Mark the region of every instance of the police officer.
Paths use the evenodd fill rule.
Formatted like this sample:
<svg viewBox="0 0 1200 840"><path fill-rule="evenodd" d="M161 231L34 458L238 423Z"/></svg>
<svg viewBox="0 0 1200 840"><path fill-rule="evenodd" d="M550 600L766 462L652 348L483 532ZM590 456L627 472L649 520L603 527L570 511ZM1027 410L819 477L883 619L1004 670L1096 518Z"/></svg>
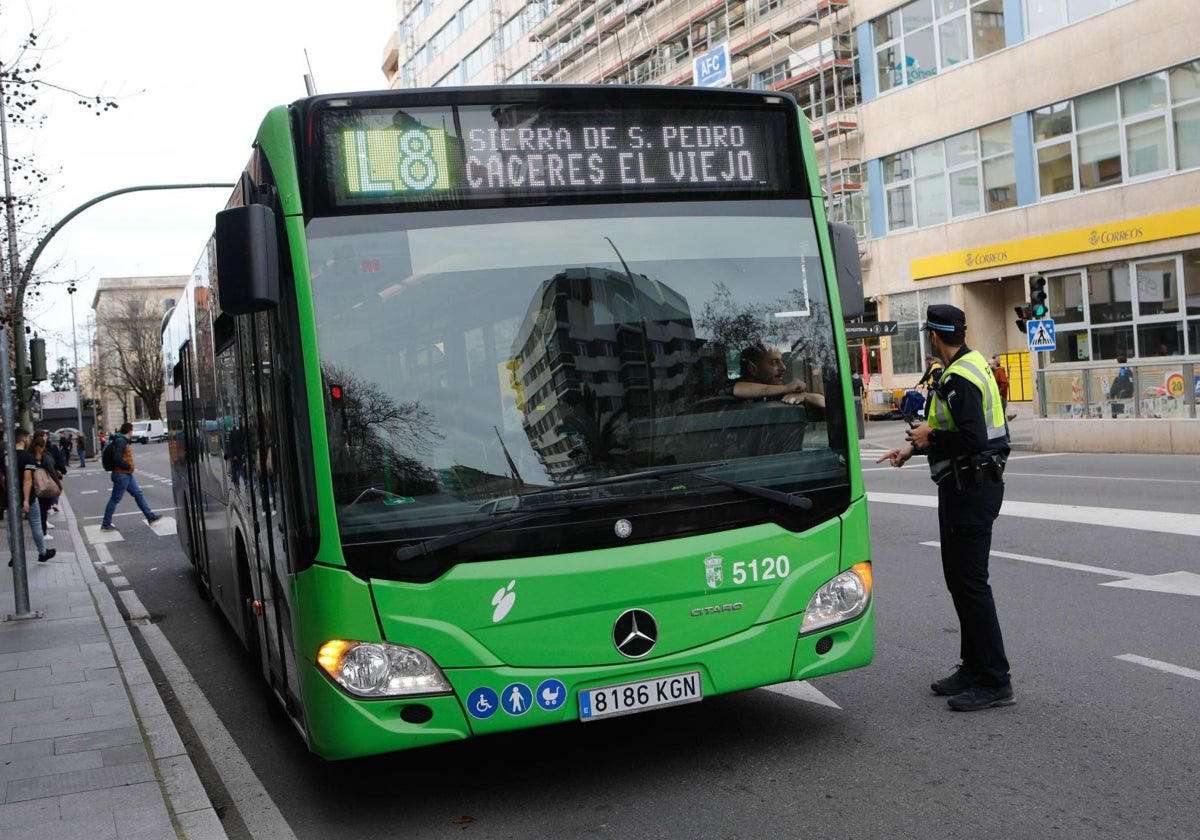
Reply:
<svg viewBox="0 0 1200 840"><path fill-rule="evenodd" d="M961 663L947 676L932 683L933 693L949 697L948 704L955 711L974 711L1015 703L1002 636L988 579L988 566L993 524L1003 502L1003 468L1010 450L1007 428L999 390L987 359L965 345L966 315L953 305L929 305L924 326L932 349L945 367L934 392L927 422L907 431L907 446L891 451L878 460L899 468L915 454L927 454L933 480L938 484L938 512L943 574L959 619L961 640Z"/></svg>

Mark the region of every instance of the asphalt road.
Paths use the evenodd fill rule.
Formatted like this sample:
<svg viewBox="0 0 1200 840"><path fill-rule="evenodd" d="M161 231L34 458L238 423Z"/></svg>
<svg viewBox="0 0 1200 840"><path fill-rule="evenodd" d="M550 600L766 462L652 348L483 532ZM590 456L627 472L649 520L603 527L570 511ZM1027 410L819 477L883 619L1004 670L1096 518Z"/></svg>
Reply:
<svg viewBox="0 0 1200 840"><path fill-rule="evenodd" d="M104 550L179 656L287 824L277 836L330 838L478 836L518 837L1129 838L1186 838L1200 833L1200 742L1196 722L1200 703L1200 457L1047 455L1019 452L1008 467L1006 507L996 527L992 576L1019 702L1011 707L971 714L953 713L927 687L957 661L957 624L941 578L932 484L921 462L896 470L863 460L871 506L877 612L877 656L870 667L813 681L808 691L762 689L617 720L547 728L359 761L327 763L308 755L296 734L268 719L243 656L215 609L197 598L193 577L168 522L149 529L128 498L118 510L119 540L104 540ZM94 467L68 475L69 498L89 540L94 538L107 495L108 475ZM136 447L139 481L156 511L170 508L165 444ZM236 814L241 785L208 769L210 791L232 837L264 836ZM197 755L213 742L213 732L186 731L185 736Z"/></svg>

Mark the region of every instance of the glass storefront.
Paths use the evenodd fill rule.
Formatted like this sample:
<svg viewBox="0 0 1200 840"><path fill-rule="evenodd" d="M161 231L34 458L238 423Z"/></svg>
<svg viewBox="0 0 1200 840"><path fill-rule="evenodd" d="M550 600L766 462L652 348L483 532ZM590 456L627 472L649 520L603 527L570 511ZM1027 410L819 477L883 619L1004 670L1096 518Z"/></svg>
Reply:
<svg viewBox="0 0 1200 840"><path fill-rule="evenodd" d="M1200 353L1200 251L1190 251L1138 260L1103 262L1048 275L1049 309L1056 326L1057 348L1049 353L1050 363L1068 363L1112 359L1118 356L1137 357L1192 355Z"/></svg>

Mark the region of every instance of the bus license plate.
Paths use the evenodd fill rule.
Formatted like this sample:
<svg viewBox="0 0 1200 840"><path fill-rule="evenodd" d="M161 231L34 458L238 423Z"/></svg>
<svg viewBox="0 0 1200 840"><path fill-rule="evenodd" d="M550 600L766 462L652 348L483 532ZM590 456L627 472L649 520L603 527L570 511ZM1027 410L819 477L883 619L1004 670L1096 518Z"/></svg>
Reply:
<svg viewBox="0 0 1200 840"><path fill-rule="evenodd" d="M634 713L650 709L700 701L702 697L702 685L700 671L693 671L684 673L584 690L578 694L580 720L585 721Z"/></svg>

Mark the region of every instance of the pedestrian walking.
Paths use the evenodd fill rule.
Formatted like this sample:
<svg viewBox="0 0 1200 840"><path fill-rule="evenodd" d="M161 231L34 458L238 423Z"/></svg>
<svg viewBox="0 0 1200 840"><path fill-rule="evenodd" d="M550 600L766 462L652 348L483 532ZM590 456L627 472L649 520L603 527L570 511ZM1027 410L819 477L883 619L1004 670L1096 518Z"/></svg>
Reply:
<svg viewBox="0 0 1200 840"><path fill-rule="evenodd" d="M45 562L55 556L57 550L45 548L39 505L37 498L33 491L33 477L40 465L27 449L30 439L30 432L25 429L17 429L14 440L14 446L22 490L22 511L29 525L32 537L38 552L38 562ZM10 559L9 566L13 565Z"/></svg>
<svg viewBox="0 0 1200 840"><path fill-rule="evenodd" d="M132 423L126 421L113 436L110 444L113 448L113 468L111 474L113 490L105 509L100 531L111 532L119 530L111 523L116 506L127 492L132 496L150 524L161 518L147 504L134 476L135 467L133 454L128 435L132 432Z"/></svg>
<svg viewBox="0 0 1200 840"><path fill-rule="evenodd" d="M86 448L84 435L81 433L76 436L75 441L75 452L78 458L80 468L84 468L86 465L86 461L85 450Z"/></svg>
<svg viewBox="0 0 1200 840"><path fill-rule="evenodd" d="M975 711L1016 702L988 572L993 523L1003 502L1003 471L1010 449L999 389L985 357L965 344L966 321L963 311L947 304L929 305L922 330L927 331L932 349L946 367L934 392L927 422L907 431L908 444L879 458L899 468L915 454L925 454L938 489L938 516L943 572L960 624L960 663L952 673L931 683L933 693L947 697L950 708L957 711Z"/></svg>
<svg viewBox="0 0 1200 840"><path fill-rule="evenodd" d="M52 478L58 493L52 496L45 497L38 495L36 499L40 514L41 528L45 540L54 540L47 532L55 527L49 522L51 510L57 510L58 500L63 490L62 480L66 472L65 459L45 430L36 430L33 435L28 448L33 458L46 472Z"/></svg>
<svg viewBox="0 0 1200 840"><path fill-rule="evenodd" d="M997 384L1001 399L1001 403L1007 420L1013 420L1016 418L1016 412L1008 412L1008 406L1010 386L1010 379L997 354L993 354L989 361L990 366Z"/></svg>

